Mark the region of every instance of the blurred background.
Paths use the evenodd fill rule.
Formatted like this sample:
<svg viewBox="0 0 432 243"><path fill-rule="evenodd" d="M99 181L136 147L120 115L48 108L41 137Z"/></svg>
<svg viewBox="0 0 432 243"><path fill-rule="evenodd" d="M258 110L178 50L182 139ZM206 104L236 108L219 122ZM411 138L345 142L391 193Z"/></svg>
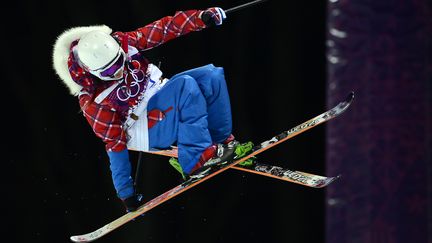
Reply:
<svg viewBox="0 0 432 243"><path fill-rule="evenodd" d="M147 52L150 61L161 64L161 68L168 77L185 70L210 63L224 68L231 99L235 135L238 140L260 143L325 111L344 99L349 92L355 91L355 99L349 110L339 117L302 134L259 155L261 162L321 175L343 176L325 189L315 189L235 170L229 170L164 203L98 241L102 243L171 242L272 242L382 243L432 243L431 159L432 69L432 5L428 0L382 1L341 0L284 2L270 0L229 15L223 25L186 35ZM5 124L3 172L3 216L9 242L69 242L69 236L93 231L122 215L124 210L113 189L104 145L94 134L79 110L77 99L70 94L55 74L51 62L52 47L58 34L71 27L104 24L116 31L130 31L180 10L199 9L216 6L228 9L247 1L211 1L207 0L163 1L87 1L77 0L72 2L50 1L17 1L4 3L2 19L3 64L5 68L3 99ZM181 178L170 166L166 157L144 154L142 177L139 187L147 201L177 185ZM132 164L136 164L138 153L131 152Z"/></svg>

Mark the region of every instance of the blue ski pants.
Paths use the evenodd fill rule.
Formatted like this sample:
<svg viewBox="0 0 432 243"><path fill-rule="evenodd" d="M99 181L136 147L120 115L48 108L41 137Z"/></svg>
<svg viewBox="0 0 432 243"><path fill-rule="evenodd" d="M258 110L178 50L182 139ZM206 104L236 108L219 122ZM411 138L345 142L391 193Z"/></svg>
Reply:
<svg viewBox="0 0 432 243"><path fill-rule="evenodd" d="M188 174L198 161L202 152L213 143L218 143L223 141L232 133L232 122L230 101L224 74L223 68L210 64L174 75L162 89L150 99L147 110L150 111L154 109L167 110L171 107L173 108L165 114L165 118L149 129L149 138L150 148L167 148L176 143L179 149L179 162L184 172Z"/></svg>
<svg viewBox="0 0 432 243"><path fill-rule="evenodd" d="M149 129L149 147L157 149L168 148L172 145L177 145L179 149L178 160L184 172L188 174L198 161L203 151L213 143L219 143L225 140L232 132L232 122L230 101L223 69L210 64L174 75L157 94L150 99L146 111L158 110L165 111L164 117ZM118 196L123 199L133 195L134 191L131 173L131 166L127 150L119 152L108 152L113 182Z"/></svg>

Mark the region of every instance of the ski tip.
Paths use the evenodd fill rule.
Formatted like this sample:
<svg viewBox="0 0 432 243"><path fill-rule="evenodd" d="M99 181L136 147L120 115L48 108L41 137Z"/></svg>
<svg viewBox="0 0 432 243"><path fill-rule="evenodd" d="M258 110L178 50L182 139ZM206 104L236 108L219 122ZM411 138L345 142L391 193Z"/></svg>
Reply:
<svg viewBox="0 0 432 243"><path fill-rule="evenodd" d="M80 236L71 236L70 239L73 242L82 243L87 242L89 242L92 241L84 237Z"/></svg>
<svg viewBox="0 0 432 243"><path fill-rule="evenodd" d="M71 236L70 239L72 242L80 242L77 236Z"/></svg>

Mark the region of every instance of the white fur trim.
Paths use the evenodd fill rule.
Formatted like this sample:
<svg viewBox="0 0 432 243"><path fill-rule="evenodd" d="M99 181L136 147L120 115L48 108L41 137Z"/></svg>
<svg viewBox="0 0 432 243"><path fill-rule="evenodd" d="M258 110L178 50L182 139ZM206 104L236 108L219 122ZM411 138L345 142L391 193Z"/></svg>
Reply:
<svg viewBox="0 0 432 243"><path fill-rule="evenodd" d="M74 82L70 75L67 63L70 52L70 46L73 41L80 39L80 37L89 32L95 30L99 30L109 34L113 31L107 25L99 25L97 26L92 26L74 27L67 30L57 37L54 45L52 57L53 67L56 73L63 82L69 89L72 95L77 96L82 88L83 87Z"/></svg>

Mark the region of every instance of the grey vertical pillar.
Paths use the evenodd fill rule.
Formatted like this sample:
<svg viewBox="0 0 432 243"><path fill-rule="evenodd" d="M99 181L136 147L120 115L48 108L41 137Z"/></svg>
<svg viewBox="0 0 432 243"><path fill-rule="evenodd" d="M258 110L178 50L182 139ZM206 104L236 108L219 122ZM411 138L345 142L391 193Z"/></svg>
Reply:
<svg viewBox="0 0 432 243"><path fill-rule="evenodd" d="M326 243L385 243L432 242L431 231L431 202L432 98L432 58L431 3L426 0L381 0L377 1L351 0L329 0L328 5L328 37L327 41L328 75L327 103L330 108L351 90L355 91L356 97L352 106L344 115L328 124L326 137L327 155L327 175L343 174L341 179L328 187L326 197Z"/></svg>

